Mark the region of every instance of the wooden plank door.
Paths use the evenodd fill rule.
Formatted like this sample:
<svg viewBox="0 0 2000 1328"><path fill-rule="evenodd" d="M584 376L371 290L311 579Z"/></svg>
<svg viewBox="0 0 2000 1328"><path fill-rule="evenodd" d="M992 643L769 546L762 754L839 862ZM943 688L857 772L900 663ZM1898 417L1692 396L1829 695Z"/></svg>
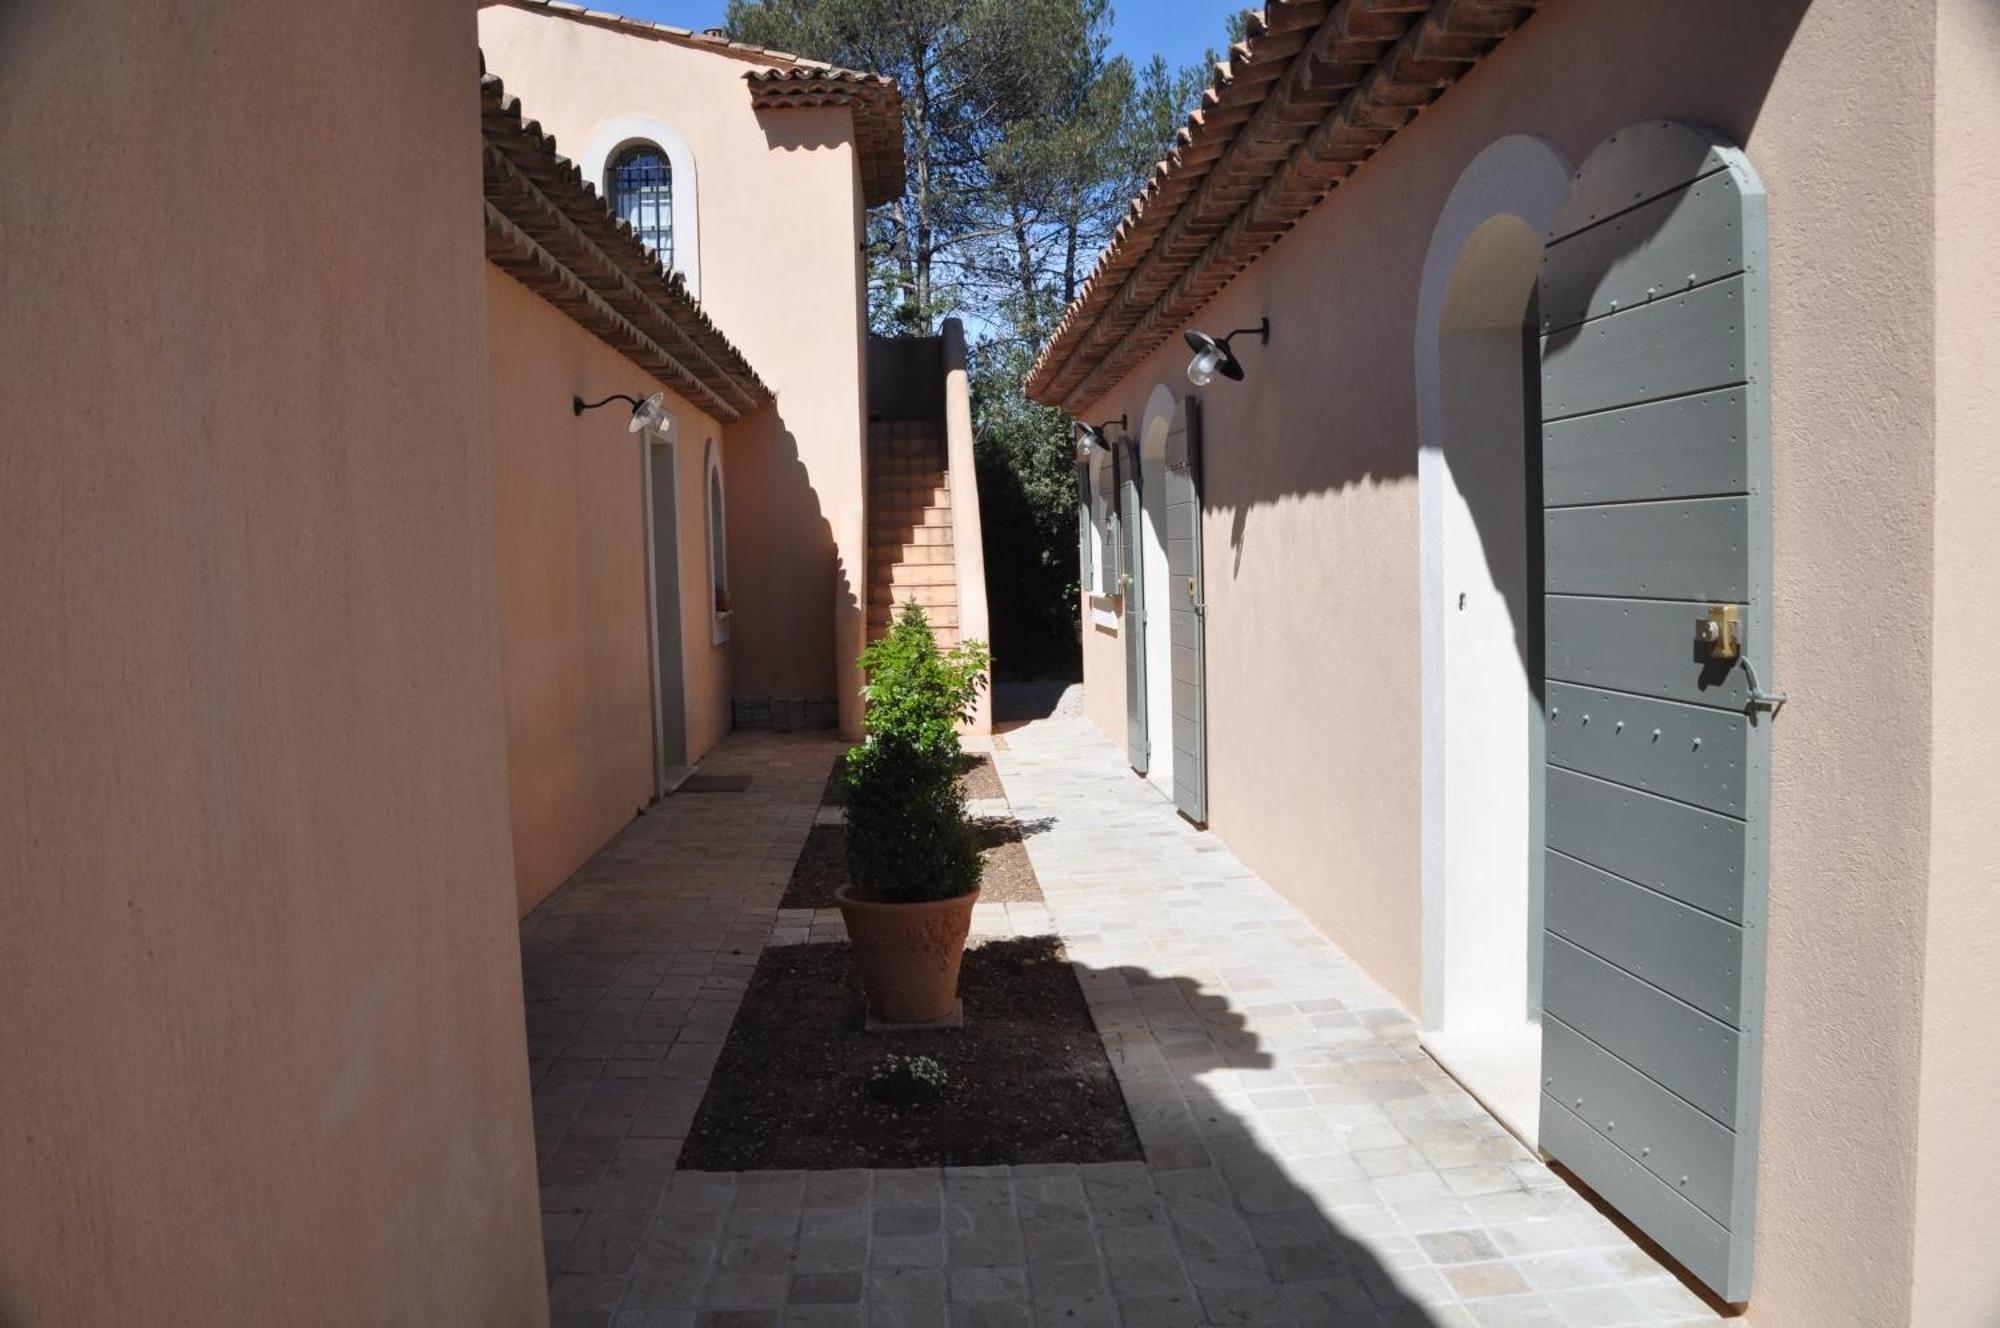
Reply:
<svg viewBox="0 0 2000 1328"><path fill-rule="evenodd" d="M1767 286L1763 188L1741 152L1687 125L1651 121L1614 134L1587 161L1550 235L1540 286L1546 716L1541 1145L1725 1300L1749 1298L1759 1099L1771 714L1752 697L1752 674L1772 676ZM1742 658L1730 658L1701 639L1712 608L1737 617Z"/></svg>
<svg viewBox="0 0 2000 1328"><path fill-rule="evenodd" d="M1119 541L1121 609L1121 634L1124 650L1128 726L1128 759L1133 769L1143 775L1150 767L1150 746L1148 738L1145 641L1145 586L1143 572L1143 516L1139 483L1139 458L1137 445L1128 439L1120 442L1114 451L1120 519Z"/></svg>
<svg viewBox="0 0 2000 1328"><path fill-rule="evenodd" d="M1201 525L1201 408L1199 398L1188 396L1176 416L1167 437L1165 464L1169 613L1171 644L1173 779L1175 804L1182 815L1197 825L1206 823L1205 674Z"/></svg>

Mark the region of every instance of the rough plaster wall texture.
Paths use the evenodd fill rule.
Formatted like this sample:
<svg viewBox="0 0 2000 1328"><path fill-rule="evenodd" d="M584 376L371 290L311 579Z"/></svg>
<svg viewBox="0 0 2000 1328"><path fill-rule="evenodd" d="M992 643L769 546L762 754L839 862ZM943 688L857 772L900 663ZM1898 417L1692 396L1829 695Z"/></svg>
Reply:
<svg viewBox="0 0 2000 1328"><path fill-rule="evenodd" d="M1985 0L1939 0L1936 42L1936 274L1937 416L1933 752L1929 898L1927 904L1913 1321L1929 1328L1982 1328L2000 1321L2000 1260L1990 1197L2000 1189L2000 1153L1990 1145L1992 1122L2000 1113L2000 1060L1992 1033L1993 1013L2000 1008L2000 893L1992 889L1993 863L2000 858L2000 721L1977 699L1990 684L2000 641L2000 462L1991 443L2000 431L2000 330L1991 312L2000 304L2000 269L1991 258L2000 212L2000 10Z"/></svg>
<svg viewBox="0 0 2000 1328"><path fill-rule="evenodd" d="M1213 331L1272 315L1273 346L1248 350L1249 383L1207 390L1211 797L1214 828L1407 1002L1417 991L1417 566L1411 321L1425 243L1453 181L1485 144L1512 132L1544 135L1575 161L1625 123L1658 116L1708 123L1745 144L1771 195L1778 685L1793 693L1776 742L1756 1317L1773 1326L1908 1323L1930 717L1931 492L1930 11L1916 0L1890 6L1638 2L1613 6L1554 0L1193 321ZM1141 407L1153 381L1178 382L1186 355L1170 344L1088 412L1095 418ZM1118 687L1116 651L1090 651L1090 688ZM1092 700L1091 714L1122 739L1124 711Z"/></svg>
<svg viewBox="0 0 2000 1328"><path fill-rule="evenodd" d="M570 399L667 390L632 363L505 273L487 267L491 410L496 479L503 672L508 724L508 766L519 911L525 915L626 824L653 795L653 668L648 606L643 441L627 432L621 406L573 415ZM675 422L685 715L690 759L698 759L727 730L727 647L713 644L710 623L702 459L705 442L718 434L716 422L670 392L668 408Z"/></svg>
<svg viewBox="0 0 2000 1328"><path fill-rule="evenodd" d="M600 125L623 116L648 115L672 125L690 145L696 165L702 304L776 393L776 404L730 428L727 445L735 686L738 695L830 697L837 688L834 652L836 566L862 567L866 547L837 548L834 531L842 508L863 504L864 380L860 336L858 180L850 111L840 108L755 113L743 76L752 63L496 4L479 13L480 40L489 66L565 149L580 153Z"/></svg>
<svg viewBox="0 0 2000 1328"><path fill-rule="evenodd" d="M1094 620L1091 594L1079 595L1082 648L1082 664L1085 681L1085 713L1101 731L1123 746L1126 730L1124 686L1123 644L1119 628L1114 625L1098 626ZM1107 599L1105 605L1115 605L1116 601Z"/></svg>
<svg viewBox="0 0 2000 1328"><path fill-rule="evenodd" d="M194 7L148 23L111 0L27 0L0 10L0 346L0 622L0 1003L0 1320L10 1324L535 1324L546 1320L509 852L487 416L473 15L469 7L358 0L334 13L299 2Z"/></svg>

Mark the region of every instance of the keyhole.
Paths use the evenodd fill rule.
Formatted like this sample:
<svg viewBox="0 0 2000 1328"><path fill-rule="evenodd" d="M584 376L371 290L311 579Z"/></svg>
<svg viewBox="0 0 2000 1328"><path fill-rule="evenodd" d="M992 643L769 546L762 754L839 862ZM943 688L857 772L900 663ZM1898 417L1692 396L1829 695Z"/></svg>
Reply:
<svg viewBox="0 0 2000 1328"><path fill-rule="evenodd" d="M1458 608L1461 612L1465 609L1466 605L1467 596L1465 592L1458 593Z"/></svg>

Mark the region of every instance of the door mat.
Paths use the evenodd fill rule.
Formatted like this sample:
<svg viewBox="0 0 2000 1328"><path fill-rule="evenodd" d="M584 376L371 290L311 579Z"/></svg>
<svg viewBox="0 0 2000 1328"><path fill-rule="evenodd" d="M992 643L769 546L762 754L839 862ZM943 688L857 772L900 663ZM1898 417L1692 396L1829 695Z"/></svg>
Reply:
<svg viewBox="0 0 2000 1328"><path fill-rule="evenodd" d="M711 775L695 774L686 779L675 792L683 794L730 793L746 792L751 786L752 780L751 775Z"/></svg>

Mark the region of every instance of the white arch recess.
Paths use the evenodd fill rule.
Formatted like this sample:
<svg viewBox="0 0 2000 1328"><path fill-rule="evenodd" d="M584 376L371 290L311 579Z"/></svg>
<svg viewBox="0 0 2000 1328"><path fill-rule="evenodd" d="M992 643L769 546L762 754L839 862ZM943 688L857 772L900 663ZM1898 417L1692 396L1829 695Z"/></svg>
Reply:
<svg viewBox="0 0 2000 1328"><path fill-rule="evenodd" d="M607 164L623 149L638 142L652 142L666 153L672 172L673 269L684 278L692 295L700 297L698 180L694 155L685 138L669 124L648 116L627 115L603 123L592 135L578 163L585 180L603 194Z"/></svg>
<svg viewBox="0 0 2000 1328"><path fill-rule="evenodd" d="M1443 337L1448 329L1488 326L1479 302L1513 299L1518 320L1522 291L1481 291L1475 283L1453 291L1453 278L1465 261L1469 278L1488 266L1518 281L1524 262L1539 268L1541 241L1571 188L1573 169L1555 146L1535 136L1512 135L1489 144L1463 171L1439 215L1425 259L1415 325L1422 600L1422 992L1424 1040L1434 1055L1517 1131L1532 1139L1538 1114L1539 1035L1528 1008L1532 1001L1529 957L1539 916L1517 900L1501 907L1468 893L1464 872L1447 872L1453 848L1449 811L1458 808L1461 835L1491 828L1463 825L1468 799L1449 798L1446 729L1454 695L1446 678L1447 614L1458 607L1446 583L1455 570L1452 549L1465 542L1469 521L1448 464ZM1499 803L1531 806L1529 757L1525 751L1507 787L1491 791ZM1509 678L1499 689L1496 713L1521 694ZM1515 839L1526 829L1517 819L1506 828ZM1456 714L1467 714L1462 687ZM1523 841L1523 871L1532 845Z"/></svg>
<svg viewBox="0 0 2000 1328"><path fill-rule="evenodd" d="M709 600L713 644L719 646L729 641L733 607L725 607L730 593L727 536L726 480L723 469L721 451L717 442L712 439L706 443L702 488L703 527L706 540L708 581L705 592Z"/></svg>
<svg viewBox="0 0 2000 1328"><path fill-rule="evenodd" d="M1165 462L1168 438L1178 405L1174 390L1163 384L1152 389L1142 419L1138 451L1141 491L1141 528L1135 541L1144 577L1146 701L1149 760L1148 779L1172 798L1174 753L1172 732L1173 696Z"/></svg>

